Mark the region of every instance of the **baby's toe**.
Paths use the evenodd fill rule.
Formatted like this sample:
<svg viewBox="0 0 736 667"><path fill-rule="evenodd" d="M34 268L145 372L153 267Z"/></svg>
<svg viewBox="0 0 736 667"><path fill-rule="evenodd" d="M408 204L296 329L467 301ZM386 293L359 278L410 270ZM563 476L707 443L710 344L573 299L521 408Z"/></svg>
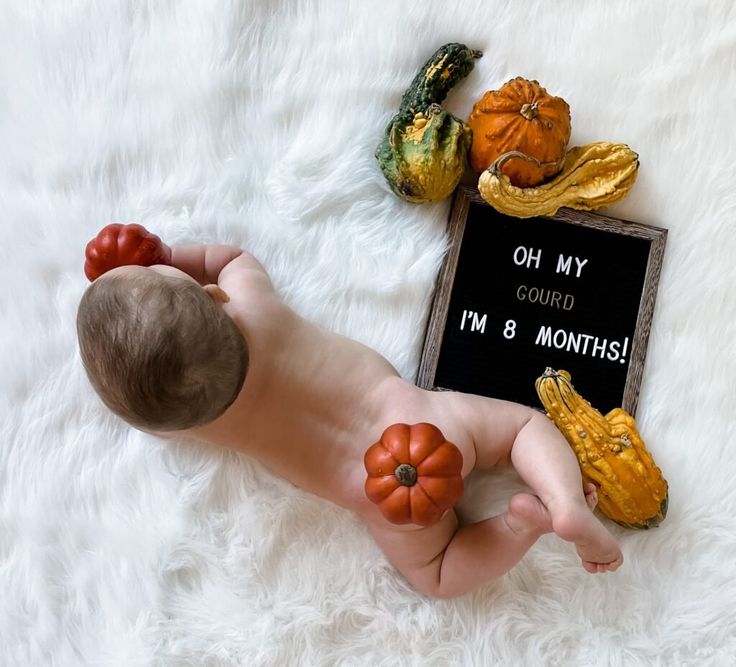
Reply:
<svg viewBox="0 0 736 667"><path fill-rule="evenodd" d="M621 556L615 560L611 562L605 564L606 568L606 571L612 572L618 569L622 565L623 561L623 557Z"/></svg>
<svg viewBox="0 0 736 667"><path fill-rule="evenodd" d="M582 560L582 565L587 572L594 574L599 573L612 572L618 569L623 562L623 558L621 556L615 560L610 562L598 562Z"/></svg>
<svg viewBox="0 0 736 667"><path fill-rule="evenodd" d="M597 504L598 500L597 491L595 485L591 483L589 483L584 486L585 501L590 510L593 511Z"/></svg>

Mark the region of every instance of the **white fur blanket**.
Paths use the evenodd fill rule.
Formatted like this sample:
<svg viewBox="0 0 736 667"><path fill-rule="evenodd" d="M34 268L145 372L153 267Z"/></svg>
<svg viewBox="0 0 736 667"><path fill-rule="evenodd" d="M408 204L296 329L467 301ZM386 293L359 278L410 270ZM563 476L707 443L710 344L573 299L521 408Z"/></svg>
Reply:
<svg viewBox="0 0 736 667"><path fill-rule="evenodd" d="M275 0L271 1L0 0L0 224L2 397L0 404L0 665L731 665L736 655L736 345L736 199L733 120L736 83L736 13L732 2L564 2ZM601 139L627 142L641 154L641 175L629 198L607 213L670 229L638 413L640 429L671 485L670 515L660 528L645 533L613 528L622 540L627 563L611 577L586 575L571 547L548 535L504 578L456 601L434 602L416 595L394 572L355 517L270 475L248 457L209 451L192 442L164 443L132 430L106 412L83 376L75 341L75 309L86 284L82 271L84 244L108 221L139 221L170 242L224 242L246 246L266 264L285 299L302 315L375 347L410 378L416 372L427 309L444 247L448 202L417 207L391 195L371 155L415 70L441 43L463 41L485 53L472 74L447 98L446 107L463 117L482 93L517 75L534 78L572 105L573 145ZM461 508L469 519L501 509L517 480L491 474L473 476Z"/></svg>

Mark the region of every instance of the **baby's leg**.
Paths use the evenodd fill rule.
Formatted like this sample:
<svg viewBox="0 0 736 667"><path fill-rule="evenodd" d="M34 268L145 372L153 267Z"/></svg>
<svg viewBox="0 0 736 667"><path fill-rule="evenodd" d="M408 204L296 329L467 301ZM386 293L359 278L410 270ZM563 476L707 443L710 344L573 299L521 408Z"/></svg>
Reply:
<svg viewBox="0 0 736 667"><path fill-rule="evenodd" d="M538 498L529 494L518 494L512 498L507 513L459 528L455 512L450 509L438 523L425 528L406 528L397 526L368 524L372 535L392 563L416 590L432 598L451 598L466 593L483 583L501 576L514 566L542 534L553 531L550 516Z"/></svg>
<svg viewBox="0 0 736 667"><path fill-rule="evenodd" d="M586 570L590 572L599 572L618 569L623 560L618 543L588 508L585 502L579 465L569 445L553 423L542 413L518 404L471 395L456 393L447 398L471 433L475 449L477 467L484 468L512 464L525 482L529 485L551 514L554 532L565 540L574 542Z"/></svg>
<svg viewBox="0 0 736 667"><path fill-rule="evenodd" d="M524 481L534 490L551 514L554 532L565 540L574 542L586 570L593 573L616 570L622 563L623 558L617 541L588 508L584 500L581 475L578 463L569 445L551 421L541 413L536 413L519 432L514 441L510 455L513 465Z"/></svg>

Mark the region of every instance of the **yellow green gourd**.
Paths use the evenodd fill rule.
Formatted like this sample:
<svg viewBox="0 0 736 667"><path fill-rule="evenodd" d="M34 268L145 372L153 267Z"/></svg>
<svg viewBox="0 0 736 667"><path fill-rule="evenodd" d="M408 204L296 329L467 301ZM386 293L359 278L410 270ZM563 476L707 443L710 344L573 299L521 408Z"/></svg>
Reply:
<svg viewBox="0 0 736 667"><path fill-rule="evenodd" d="M460 43L449 43L438 49L422 68L404 94L399 111L391 120L375 153L380 168L394 193L406 200L415 203L440 200L450 195L458 184L464 172L472 139L472 133L467 123L444 110L440 105L451 88L472 70L475 62L482 54Z"/></svg>

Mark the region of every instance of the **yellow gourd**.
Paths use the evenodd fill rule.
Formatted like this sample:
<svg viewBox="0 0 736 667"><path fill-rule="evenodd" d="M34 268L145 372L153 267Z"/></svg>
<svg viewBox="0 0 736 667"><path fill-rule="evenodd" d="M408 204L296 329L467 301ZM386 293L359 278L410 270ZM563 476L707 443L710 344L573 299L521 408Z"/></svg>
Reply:
<svg viewBox="0 0 736 667"><path fill-rule="evenodd" d="M648 528L657 526L666 516L668 501L668 485L641 438L633 417L621 408L616 408L604 416L577 393L571 383L571 377L567 371L547 369L536 381L535 388L548 415L568 441L577 457L584 481L594 483L598 490L598 507L604 515L623 526L631 528Z"/></svg>
<svg viewBox="0 0 736 667"><path fill-rule="evenodd" d="M591 211L611 204L623 198L628 192L636 179L639 163L637 154L626 145L606 142L597 142L570 149L565 156L558 174L550 180L537 186L523 188L514 186L506 175L501 171L505 162L512 158L521 158L536 164L541 168L548 165L517 151L505 152L480 176L478 186L481 196L498 211L509 216L522 218L554 215L560 207Z"/></svg>

